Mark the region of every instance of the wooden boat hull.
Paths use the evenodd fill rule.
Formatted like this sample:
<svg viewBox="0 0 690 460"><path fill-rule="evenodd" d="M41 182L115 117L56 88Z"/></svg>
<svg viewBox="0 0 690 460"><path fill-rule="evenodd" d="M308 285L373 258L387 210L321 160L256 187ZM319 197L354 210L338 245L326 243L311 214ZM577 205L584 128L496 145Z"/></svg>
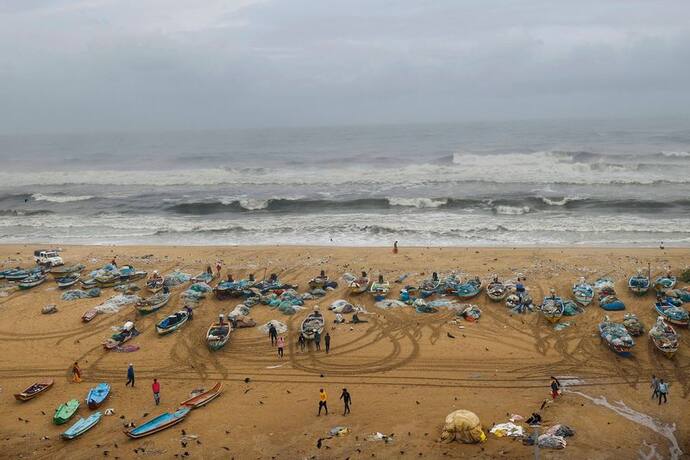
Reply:
<svg viewBox="0 0 690 460"><path fill-rule="evenodd" d="M206 337L207 346L211 351L215 351L219 350L225 346L229 340L232 330L231 324L226 323L222 326L227 329L227 333L221 336L217 336L211 332L221 327L219 323L212 323L207 332ZM213 336L215 339L211 339Z"/></svg>
<svg viewBox="0 0 690 460"><path fill-rule="evenodd" d="M109 396L111 389L110 385L106 383L102 383L97 386L91 389L88 394L86 399L88 408L94 410L99 407Z"/></svg>
<svg viewBox="0 0 690 460"><path fill-rule="evenodd" d="M95 426L100 421L102 416L100 412L95 413L86 418L82 418L61 434L62 439L67 440L74 439L82 435Z"/></svg>
<svg viewBox="0 0 690 460"><path fill-rule="evenodd" d="M68 402L60 405L56 410L53 419L53 424L60 425L65 423L71 419L77 411L80 405L79 401L75 399Z"/></svg>
<svg viewBox="0 0 690 460"><path fill-rule="evenodd" d="M361 294L365 292L369 289L369 279L362 279L351 282L348 287L350 294Z"/></svg>
<svg viewBox="0 0 690 460"><path fill-rule="evenodd" d="M322 335L323 329L325 326L325 321L322 315L315 315L311 313L304 319L300 327L301 332L307 340L313 340L317 331ZM320 322L320 326L319 328L318 322Z"/></svg>
<svg viewBox="0 0 690 460"><path fill-rule="evenodd" d="M127 436L133 439L139 439L162 431L183 421L191 409L188 407L183 407L172 413L165 413L137 427L124 432Z"/></svg>
<svg viewBox="0 0 690 460"><path fill-rule="evenodd" d="M175 331L181 328L188 321L189 317L185 312L184 318L170 326L162 325L163 322L169 318L165 319L156 325L156 330L159 335L166 335Z"/></svg>
<svg viewBox="0 0 690 460"><path fill-rule="evenodd" d="M163 295L165 296L157 303L152 304L146 301L151 299L146 299L141 303L135 305L136 310L142 315L146 315L154 312L160 309L166 305L169 301L172 295L168 293Z"/></svg>
<svg viewBox="0 0 690 460"><path fill-rule="evenodd" d="M184 406L189 407L193 409L201 407L207 404L216 398L221 395L222 389L222 383L218 382L214 387L209 390L205 392L190 398L180 403L180 406Z"/></svg>
<svg viewBox="0 0 690 460"><path fill-rule="evenodd" d="M22 392L14 394L15 399L22 402L30 400L36 397L50 389L54 383L54 379L49 379L42 381L36 382L28 387L24 390Z"/></svg>
<svg viewBox="0 0 690 460"><path fill-rule="evenodd" d="M94 308L88 310L83 314L81 318L83 322L89 322L95 318L97 316L98 312L99 311Z"/></svg>
<svg viewBox="0 0 690 460"><path fill-rule="evenodd" d="M26 289L30 289L39 285L46 281L46 276L44 275L40 277L40 278L29 281L26 280L26 278L21 282L18 285L19 289L26 290Z"/></svg>

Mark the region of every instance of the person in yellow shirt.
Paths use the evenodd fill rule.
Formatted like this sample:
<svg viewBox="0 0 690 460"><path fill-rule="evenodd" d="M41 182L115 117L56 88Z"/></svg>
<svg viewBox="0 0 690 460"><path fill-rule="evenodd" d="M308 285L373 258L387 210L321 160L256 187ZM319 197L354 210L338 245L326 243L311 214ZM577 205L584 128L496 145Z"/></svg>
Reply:
<svg viewBox="0 0 690 460"><path fill-rule="evenodd" d="M322 408L325 409L325 415L328 415L327 399L327 395L323 388L319 390L319 399L320 397L319 404L318 415L316 416L320 416Z"/></svg>

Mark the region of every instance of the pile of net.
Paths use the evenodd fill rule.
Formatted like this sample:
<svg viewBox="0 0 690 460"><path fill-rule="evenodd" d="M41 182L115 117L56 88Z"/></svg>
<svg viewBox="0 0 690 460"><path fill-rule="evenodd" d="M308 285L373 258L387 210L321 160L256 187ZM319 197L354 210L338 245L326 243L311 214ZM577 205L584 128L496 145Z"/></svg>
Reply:
<svg viewBox="0 0 690 460"><path fill-rule="evenodd" d="M103 303L99 305L94 308L98 313L115 313L119 312L122 307L126 305L134 304L142 300L140 296L134 295L124 295L120 294L112 297Z"/></svg>
<svg viewBox="0 0 690 460"><path fill-rule="evenodd" d="M671 352L677 350L679 342L677 333L673 329L672 327L666 324L662 317L658 317L654 326L650 329L649 334L657 346L662 350Z"/></svg>
<svg viewBox="0 0 690 460"><path fill-rule="evenodd" d="M142 289L136 284L134 283L124 283L126 284L119 285L114 287L114 290L124 293L129 294L136 292L137 292Z"/></svg>
<svg viewBox="0 0 690 460"><path fill-rule="evenodd" d="M109 263L100 268L95 270L90 273L89 277L93 279L101 277L107 277L120 276L120 273L118 269L115 265Z"/></svg>
<svg viewBox="0 0 690 460"><path fill-rule="evenodd" d="M301 309L304 304L302 296L293 289L287 289L279 295L272 293L261 297L261 303L268 305L269 307L276 308L284 314L292 314Z"/></svg>
<svg viewBox="0 0 690 460"><path fill-rule="evenodd" d="M442 442L451 442L455 440L465 443L478 443L486 441L486 436L482 429L481 423L477 415L472 412L465 410L456 410L446 417L441 436Z"/></svg>
<svg viewBox="0 0 690 460"><path fill-rule="evenodd" d="M438 311L437 307L432 306L424 300L420 298L418 298L411 304L414 306L417 313L434 313Z"/></svg>
<svg viewBox="0 0 690 460"><path fill-rule="evenodd" d="M62 294L62 300L68 301L86 298L93 298L101 296L101 289L96 287L90 289L86 291L78 290L71 290L67 291Z"/></svg>
<svg viewBox="0 0 690 460"><path fill-rule="evenodd" d="M374 304L377 308L386 309L393 308L408 307L406 306L408 305L401 301L392 299L386 299L379 301Z"/></svg>
<svg viewBox="0 0 690 460"><path fill-rule="evenodd" d="M338 299L330 304L329 309L336 313L351 313L355 311L355 307L350 303L346 300L342 299Z"/></svg>
<svg viewBox="0 0 690 460"><path fill-rule="evenodd" d="M207 283L202 282L198 282L193 284L186 290L181 294L181 298L188 303L197 303L201 301L205 297L207 293L214 291Z"/></svg>
<svg viewBox="0 0 690 460"><path fill-rule="evenodd" d="M273 325L275 328L278 334L282 334L288 331L287 325L279 321L275 320L270 320L270 321L259 327L259 329L263 334L268 335L270 326Z"/></svg>
<svg viewBox="0 0 690 460"><path fill-rule="evenodd" d="M466 320L472 322L479 320L481 316L482 312L478 305L469 305L459 314Z"/></svg>
<svg viewBox="0 0 690 460"><path fill-rule="evenodd" d="M164 285L170 287L175 287L190 281L192 275L185 273L176 270L170 274L166 275L164 279Z"/></svg>
<svg viewBox="0 0 690 460"><path fill-rule="evenodd" d="M641 336L644 332L644 326L635 314L631 313L627 313L624 317L623 324L627 331L633 336Z"/></svg>
<svg viewBox="0 0 690 460"><path fill-rule="evenodd" d="M564 307L563 312L563 316L574 316L583 312L583 308L578 305L575 301L569 299L563 302Z"/></svg>
<svg viewBox="0 0 690 460"><path fill-rule="evenodd" d="M634 346L634 341L624 325L612 322L607 318L600 326L601 337L613 346L629 348Z"/></svg>

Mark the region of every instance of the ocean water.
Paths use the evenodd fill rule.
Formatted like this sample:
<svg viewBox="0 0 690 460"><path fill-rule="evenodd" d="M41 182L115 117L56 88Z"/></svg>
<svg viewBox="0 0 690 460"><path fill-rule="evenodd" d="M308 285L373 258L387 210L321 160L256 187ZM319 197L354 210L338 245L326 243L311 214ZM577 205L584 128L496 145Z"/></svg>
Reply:
<svg viewBox="0 0 690 460"><path fill-rule="evenodd" d="M269 244L390 245L397 239L401 245L598 245L683 246L690 246L690 120L603 121L557 121L232 130L200 132L110 133L0 136L0 243Z"/></svg>

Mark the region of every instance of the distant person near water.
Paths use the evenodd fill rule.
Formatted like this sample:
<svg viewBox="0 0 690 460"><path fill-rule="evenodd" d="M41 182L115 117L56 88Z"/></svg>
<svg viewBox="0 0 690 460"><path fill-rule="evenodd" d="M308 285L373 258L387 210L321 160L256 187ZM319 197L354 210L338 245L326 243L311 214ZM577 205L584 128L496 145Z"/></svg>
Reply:
<svg viewBox="0 0 690 460"><path fill-rule="evenodd" d="M397 240L394 242L393 253L396 254L398 253L398 242Z"/></svg>

